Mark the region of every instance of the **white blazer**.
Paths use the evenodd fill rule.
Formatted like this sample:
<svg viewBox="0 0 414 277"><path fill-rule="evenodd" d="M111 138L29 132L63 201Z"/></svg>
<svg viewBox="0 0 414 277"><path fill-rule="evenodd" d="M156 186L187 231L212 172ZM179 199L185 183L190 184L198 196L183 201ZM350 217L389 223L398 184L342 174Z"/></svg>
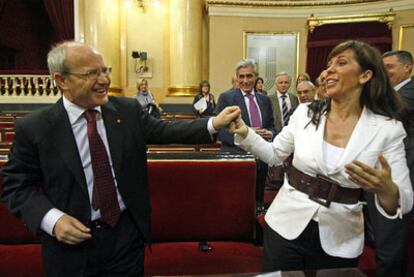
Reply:
<svg viewBox="0 0 414 277"><path fill-rule="evenodd" d="M382 153L392 168L392 178L399 188L399 201L400 207L395 215L389 216L376 201L376 205L381 214L390 219L400 220L402 214L409 212L413 205L413 193L406 161L403 140L406 134L401 123L395 120L390 120L365 108L337 165L333 170L328 171L323 159L323 142L326 119L326 115L322 115L318 129L311 123L305 128L310 120L308 113L308 104L300 104L291 117L289 123L272 142L267 142L250 130L244 140L239 136L235 134L235 143L245 150L250 152L271 166L287 158L294 151L293 165L299 170L310 175L322 174L335 180L344 187L353 188L359 188L356 184L348 180L344 169L345 165L356 159L372 167L379 166L377 159L378 154ZM299 236L315 215L318 219L320 237L322 247L326 253L332 256L347 258L354 258L362 254L364 239L364 223L362 209L362 202L350 205L332 202L329 209L309 199L307 195L295 189L286 180L269 209L265 217L267 224L284 238L291 240Z"/></svg>

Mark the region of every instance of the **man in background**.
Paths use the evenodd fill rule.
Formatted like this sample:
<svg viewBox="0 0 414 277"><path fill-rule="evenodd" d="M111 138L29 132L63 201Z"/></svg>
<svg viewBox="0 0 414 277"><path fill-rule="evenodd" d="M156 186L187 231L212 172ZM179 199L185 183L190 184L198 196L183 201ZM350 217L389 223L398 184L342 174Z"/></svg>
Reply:
<svg viewBox="0 0 414 277"><path fill-rule="evenodd" d="M300 103L312 102L315 98L315 85L310 81L302 81L297 84L296 92L297 96Z"/></svg>
<svg viewBox="0 0 414 277"><path fill-rule="evenodd" d="M232 106L238 106L241 111L241 115L244 122L255 130L255 132L267 140L272 140L276 133L274 123L271 102L267 96L256 92L254 88L257 76L256 65L253 59L244 59L237 64L235 70L239 88L235 88L226 92L221 93L214 114L218 114L227 107ZM257 160L256 198L257 206L261 209L263 202L264 181L267 174L267 165L259 160ZM246 153L234 144L234 135L228 132L227 129L221 129L218 134L218 139L221 143L221 151Z"/></svg>
<svg viewBox="0 0 414 277"><path fill-rule="evenodd" d="M293 94L288 92L291 85L292 80L290 75L286 72L281 72L276 75L275 81L275 85L276 89L275 93L270 95L269 97L271 101L272 105L274 121L276 130L280 132L282 128L288 124L291 109L295 109L298 104L298 98Z"/></svg>
<svg viewBox="0 0 414 277"><path fill-rule="evenodd" d="M364 192L364 196L368 203L367 208L368 216L367 229L374 242L376 255L376 276L380 277L397 276L411 276L407 251L408 241L413 220L413 211L405 215L399 220L390 220L382 216L375 207L375 200L372 194ZM410 177L412 185L414 185L414 128L414 84L410 77L413 66L413 57L408 51L391 51L383 54L383 61L391 84L406 104L408 109L410 125L408 132L408 137L404 140L406 151L407 164L410 171Z"/></svg>

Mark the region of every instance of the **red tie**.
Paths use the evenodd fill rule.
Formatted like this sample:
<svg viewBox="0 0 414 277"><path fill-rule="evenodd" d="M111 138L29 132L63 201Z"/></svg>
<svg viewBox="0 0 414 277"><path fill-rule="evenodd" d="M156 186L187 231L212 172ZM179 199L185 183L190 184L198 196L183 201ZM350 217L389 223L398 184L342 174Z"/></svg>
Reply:
<svg viewBox="0 0 414 277"><path fill-rule="evenodd" d="M84 114L87 121L87 132L89 143L94 180L93 184L92 203L92 208L95 210L100 209L101 217L102 221L114 227L119 218L121 213L118 201L113 177L107 153L103 142L97 131L96 120L96 110L87 110Z"/></svg>

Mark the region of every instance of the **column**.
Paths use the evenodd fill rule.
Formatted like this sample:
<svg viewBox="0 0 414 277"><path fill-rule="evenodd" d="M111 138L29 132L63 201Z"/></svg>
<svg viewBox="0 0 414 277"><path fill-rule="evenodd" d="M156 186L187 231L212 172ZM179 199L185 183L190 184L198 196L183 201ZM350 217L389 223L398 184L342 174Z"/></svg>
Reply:
<svg viewBox="0 0 414 277"><path fill-rule="evenodd" d="M109 91L111 95L122 95L121 76L120 22L120 0L78 0L79 28L78 32L76 35L77 39L90 45L97 49L103 56L106 65L112 67L111 79L112 81Z"/></svg>
<svg viewBox="0 0 414 277"><path fill-rule="evenodd" d="M202 72L202 24L203 4L203 0L170 0L170 77L170 85L168 89L168 96L193 96L198 93L198 87L201 80Z"/></svg>

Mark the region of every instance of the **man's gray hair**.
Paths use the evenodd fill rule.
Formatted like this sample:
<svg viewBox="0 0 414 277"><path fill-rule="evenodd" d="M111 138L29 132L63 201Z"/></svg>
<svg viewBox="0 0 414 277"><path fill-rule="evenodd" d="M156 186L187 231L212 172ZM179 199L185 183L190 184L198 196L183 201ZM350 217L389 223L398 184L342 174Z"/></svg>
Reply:
<svg viewBox="0 0 414 277"><path fill-rule="evenodd" d="M255 60L253 59L244 59L238 63L235 68L236 75L240 69L243 68L252 67L253 69L255 74L257 75L256 64Z"/></svg>
<svg viewBox="0 0 414 277"><path fill-rule="evenodd" d="M289 82L293 81L292 80L292 79L289 73L285 72L280 72L276 74L275 79L276 81L278 77L283 76L288 76Z"/></svg>
<svg viewBox="0 0 414 277"><path fill-rule="evenodd" d="M413 58L412 54L408 51L402 50L398 50L394 51L390 51L386 52L383 54L383 58L396 55L400 63L405 64L410 63L408 64L413 64Z"/></svg>
<svg viewBox="0 0 414 277"><path fill-rule="evenodd" d="M49 52L47 58L47 60L49 72L53 79L54 72L55 73L64 73L69 72L69 68L67 64L66 63L68 48L76 46L80 47L84 46L89 47L91 47L83 43L75 41L67 41L54 45L52 48ZM91 48L93 51L97 52L95 49Z"/></svg>
<svg viewBox="0 0 414 277"><path fill-rule="evenodd" d="M305 80L300 82L296 85L298 86L298 85L303 83L306 84L310 85L313 89L316 87L311 81Z"/></svg>

